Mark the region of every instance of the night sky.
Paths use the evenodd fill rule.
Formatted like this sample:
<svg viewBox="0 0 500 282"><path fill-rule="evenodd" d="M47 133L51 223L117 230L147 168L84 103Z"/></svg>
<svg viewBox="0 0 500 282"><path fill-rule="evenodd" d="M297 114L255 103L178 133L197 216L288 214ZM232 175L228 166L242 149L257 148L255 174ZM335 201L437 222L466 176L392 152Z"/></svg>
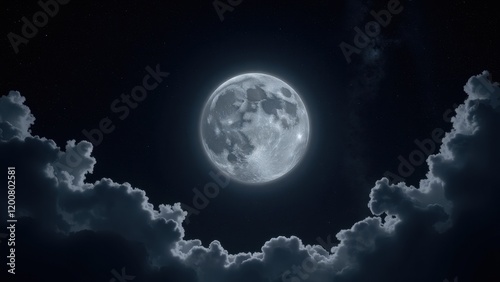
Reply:
<svg viewBox="0 0 500 282"><path fill-rule="evenodd" d="M9 273L8 185L5 179L1 186L0 250L2 281L118 281L241 282L454 281L498 281L500 260L500 161L500 89L497 83L500 70L499 16L491 2L386 0L380 1L261 1L239 0L197 1L4 1L2 5L0 51L0 172L8 176L8 167L16 167L15 275ZM218 86L237 74L259 72L275 75L293 86L307 107L311 129L308 149L302 161L289 174L268 184L254 186L227 179L208 159L200 141L199 122L205 102ZM194 213L187 210L195 207L198 192L215 179L210 175L218 175L220 192ZM146 74L153 86L140 101L127 103L122 98L144 83ZM372 33L377 16L392 12L390 19L379 18L379 31L372 37L357 32ZM88 137L98 129L103 138ZM52 15L42 17L44 4ZM24 26L39 23L35 30Z"/></svg>

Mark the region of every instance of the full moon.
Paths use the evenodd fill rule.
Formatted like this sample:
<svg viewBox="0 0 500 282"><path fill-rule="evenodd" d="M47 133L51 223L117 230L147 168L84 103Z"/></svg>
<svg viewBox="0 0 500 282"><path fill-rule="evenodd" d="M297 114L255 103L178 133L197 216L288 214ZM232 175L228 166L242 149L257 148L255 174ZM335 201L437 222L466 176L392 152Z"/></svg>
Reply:
<svg viewBox="0 0 500 282"><path fill-rule="evenodd" d="M280 178L292 170L304 156L307 148L309 136L309 118L304 104L295 90L283 81L270 75L258 73L247 73L232 78L220 85L210 96L204 107L200 123L200 130L201 140L205 151L211 161L222 173L237 181L249 184L262 184Z"/></svg>

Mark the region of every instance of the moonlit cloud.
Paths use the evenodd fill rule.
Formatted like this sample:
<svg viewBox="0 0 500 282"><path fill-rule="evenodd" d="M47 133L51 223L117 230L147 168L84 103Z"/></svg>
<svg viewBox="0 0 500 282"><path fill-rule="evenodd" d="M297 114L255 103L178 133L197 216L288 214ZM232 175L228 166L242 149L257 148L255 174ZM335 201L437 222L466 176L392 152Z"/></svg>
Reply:
<svg viewBox="0 0 500 282"><path fill-rule="evenodd" d="M22 139L30 135L29 127L34 124L35 118L31 113L29 108L23 104L26 99L17 91L10 91L7 96L0 97L0 137L4 140L9 140L15 137L21 138Z"/></svg>
<svg viewBox="0 0 500 282"><path fill-rule="evenodd" d="M187 214L177 202L153 207L144 191L127 183L117 183L107 177L93 183L85 182L85 176L91 173L98 160L91 156L93 146L90 142L69 140L62 149L52 140L32 135L29 128L35 120L20 93L13 91L0 99L0 154L2 162L15 165L19 171L31 175L18 182L18 213L43 224L43 231L35 240L40 243L32 252L50 252L53 248L62 262L75 254L61 250L81 243L91 253L120 257L105 250L127 250L122 259L136 259L134 273L139 281L170 281L174 276L179 281L217 282L232 281L266 282L273 281L307 281L312 282L335 281L441 281L452 271L471 273L484 249L472 247L462 254L457 254L453 251L463 244L462 239L473 245L480 243L498 246L496 238L499 215L500 149L500 89L497 83L491 83L489 72L471 78L464 88L469 97L457 108L452 130L446 134L439 152L428 157L429 172L416 188L403 183L391 184L385 177L376 182L370 194L369 207L373 215L356 223L349 229L337 233L338 244L330 250L324 250L321 246L304 244L298 237L283 237L271 238L264 244L259 252L231 254L217 241L184 240L183 222ZM26 219L26 230L39 230L31 220ZM477 230L477 235L466 237L472 229ZM59 239L56 248L51 237ZM110 236L119 236L119 240L109 240Z"/></svg>

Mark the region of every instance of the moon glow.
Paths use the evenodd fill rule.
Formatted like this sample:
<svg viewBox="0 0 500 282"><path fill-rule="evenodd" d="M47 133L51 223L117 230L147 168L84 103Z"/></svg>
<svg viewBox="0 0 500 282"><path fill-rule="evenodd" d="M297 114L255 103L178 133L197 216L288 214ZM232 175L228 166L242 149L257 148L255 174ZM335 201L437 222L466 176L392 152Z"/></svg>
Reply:
<svg viewBox="0 0 500 282"><path fill-rule="evenodd" d="M282 177L294 168L304 156L307 148L309 136L309 118L304 104L295 90L283 81L270 75L258 73L247 73L232 78L220 85L210 96L204 107L200 123L200 132L202 144L209 159L221 172L233 179L248 184L262 184Z"/></svg>

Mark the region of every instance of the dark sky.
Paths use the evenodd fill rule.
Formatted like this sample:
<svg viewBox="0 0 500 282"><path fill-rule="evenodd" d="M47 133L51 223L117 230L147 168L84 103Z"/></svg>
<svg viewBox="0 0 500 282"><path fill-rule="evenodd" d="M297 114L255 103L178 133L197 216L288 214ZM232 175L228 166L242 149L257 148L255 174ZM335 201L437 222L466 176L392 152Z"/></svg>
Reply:
<svg viewBox="0 0 500 282"><path fill-rule="evenodd" d="M21 281L108 281L125 266L136 281L306 281L298 276L283 280L282 273L301 263L308 255L298 239L305 245L319 245L318 237L342 247L329 262L317 258L319 265L307 281L441 281L459 276L461 282L490 277L499 261L498 196L498 133L499 110L494 103L498 88L481 97L482 89L463 90L470 78L488 70L494 82L500 72L499 16L490 2L456 1L360 1L200 1L73 1L58 5L58 11L24 43L12 44L13 34L23 37L23 17L33 23L33 15L43 8L35 1L2 1L2 18L0 98L0 167L17 166L18 241L17 278ZM246 72L261 72L275 75L292 85L307 106L312 129L307 154L294 172L268 185L253 187L232 181L197 215L190 215L188 224L177 217L180 209L170 210L164 221L148 218L150 210L177 203L193 206L194 188L202 190L216 170L205 156L198 133L201 111L210 94L228 78ZM398 168L426 140L431 140L435 130L449 132L454 124L448 119L467 98L469 102L454 122L456 129L445 143L454 156L454 162L441 160L447 151L432 160L432 176L426 163L416 165L406 177ZM206 249L215 239L230 254L268 251L262 261L236 262L226 269L217 268L219 255L202 248L181 259L170 253L177 241L199 239ZM63 157L67 140L89 141L84 132L97 128L108 117L114 129L93 145L82 143L88 152L78 170L46 172ZM354 46L357 26L362 29L389 5L402 8L358 54L352 54L350 64L339 47L343 42ZM114 102L142 82L149 68L169 73L123 118L111 109ZM384 212L401 220L394 233L388 235L364 218L385 218ZM445 187L428 192L420 180L428 178ZM219 17L214 4L240 3ZM386 183L377 181L388 175L403 177L407 184ZM7 272L4 261L8 248L1 240L2 276ZM2 227L6 220L7 198L1 197ZM435 221L448 222L446 231L436 232ZM466 120L474 120L482 130L471 132ZM29 112L36 118L29 133L23 125L30 125ZM438 153L440 144L434 143L427 155ZM145 192L136 194L127 189L128 184ZM337 232L352 228L358 232L344 233L335 239ZM18 91L25 101L12 94L8 99L9 91ZM153 207L140 206L145 198ZM448 202L437 197L442 192ZM60 268L59 274L47 271ZM419 190L411 192L410 184Z"/></svg>

